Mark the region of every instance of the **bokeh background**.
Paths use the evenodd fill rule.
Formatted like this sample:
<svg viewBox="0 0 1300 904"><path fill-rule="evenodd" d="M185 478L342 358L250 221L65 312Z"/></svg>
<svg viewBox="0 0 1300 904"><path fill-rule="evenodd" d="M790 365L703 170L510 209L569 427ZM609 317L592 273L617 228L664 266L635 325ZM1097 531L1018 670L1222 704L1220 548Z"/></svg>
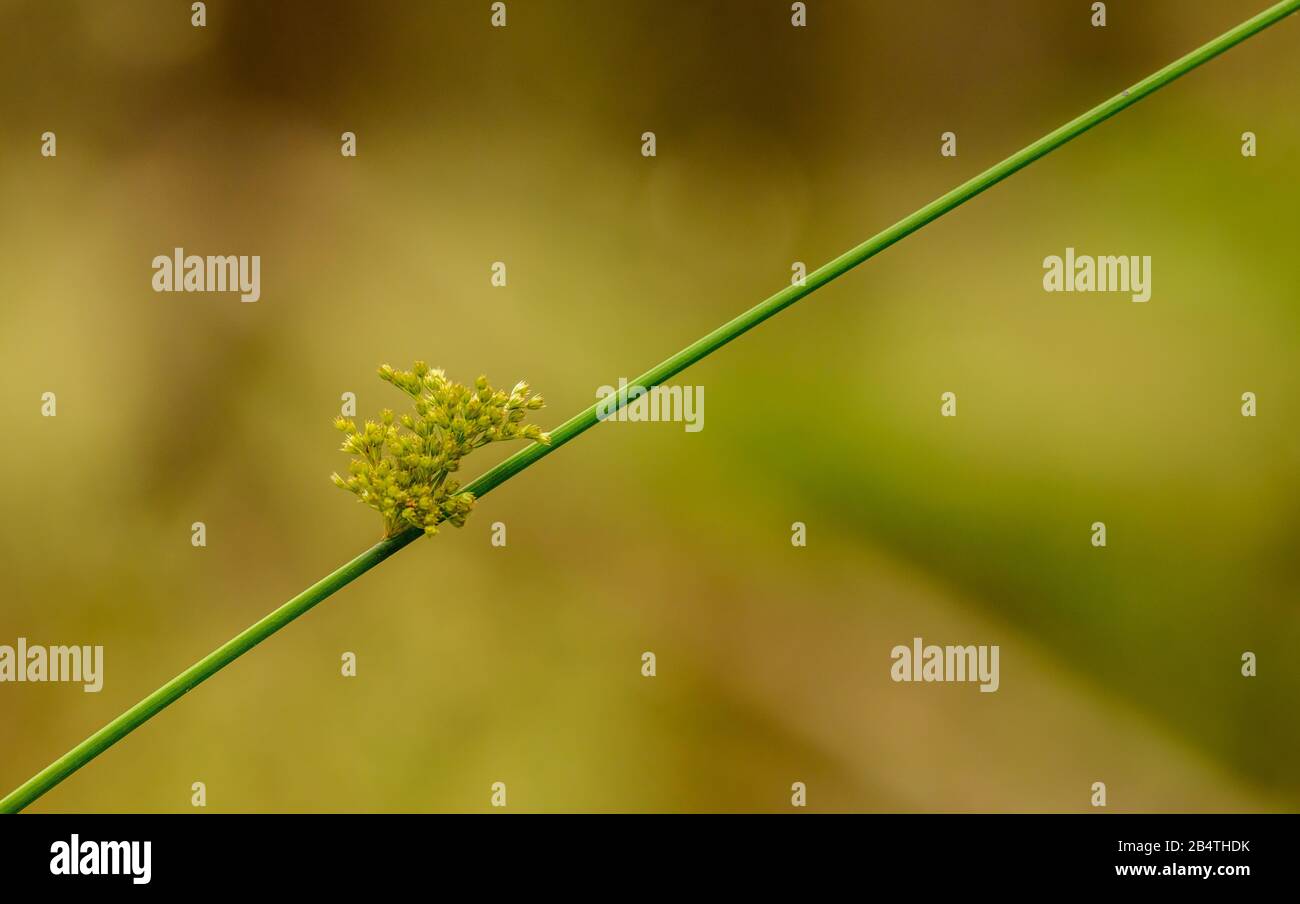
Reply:
<svg viewBox="0 0 1300 904"><path fill-rule="evenodd" d="M1300 807L1297 402L1300 20L1291 18L1129 110L769 322L680 378L706 387L705 430L667 423L603 425L482 500L468 526L407 549L190 694L38 802L34 811L190 811L191 782L205 781L210 811L485 811L493 781L507 782L511 811L788 811L792 781L807 782L810 811L1088 811L1092 781L1107 782L1110 811L1273 811ZM809 26L793 29L785 0L688 3L510 0L506 29L492 29L484 2L208 2L208 27L192 28L188 2L9 2L0 3L0 409L5 421L0 643L104 644L106 687L0 684L0 783L7 791L193 661L377 539L380 521L327 481L346 461L330 423L349 390L363 415L400 401L373 370L426 358L460 379L529 380L547 396L546 427L591 404L598 386L634 375L787 283L793 260L812 268L1266 5L1263 0L1111 0L1106 28L1091 28L1089 2L809 1ZM889 649L918 635L930 642L1001 645L1001 689L891 683ZM262 255L262 299L152 292L150 260L178 245L193 253ZM1070 245L1084 253L1152 255L1154 297L1044 294L1041 261ZM944 391L958 393L959 417L938 416ZM508 548L488 545L492 521L508 525ZM1258 393L1259 417L1240 417L1243 391ZM358 677L340 677L341 652L357 652ZM358 157L339 155L342 131L358 133ZM943 131L958 134L958 158L938 154ZM1259 655L1258 678L1239 675L1244 650ZM44 130L57 132L57 159L38 154ZM807 523L808 548L790 546L791 522ZM1244 130L1258 133L1258 158L1239 153ZM644 130L658 133L658 157L640 156ZM508 287L489 285L494 260L507 262ZM208 547L191 547L191 522L207 523ZM1108 548L1090 546L1095 520L1108 524ZM57 418L39 416L44 391L57 393ZM657 653L658 677L639 674L645 650Z"/></svg>

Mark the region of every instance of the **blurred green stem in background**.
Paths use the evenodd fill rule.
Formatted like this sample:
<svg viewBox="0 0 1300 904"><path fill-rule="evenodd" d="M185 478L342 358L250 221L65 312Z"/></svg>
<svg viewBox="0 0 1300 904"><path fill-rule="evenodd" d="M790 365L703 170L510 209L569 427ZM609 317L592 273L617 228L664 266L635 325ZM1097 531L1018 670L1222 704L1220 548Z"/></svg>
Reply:
<svg viewBox="0 0 1300 904"><path fill-rule="evenodd" d="M802 284L789 286L676 353L631 383L647 389L658 386L780 311L1043 156L1223 52L1300 9L1300 0L1283 0L1046 135L806 276ZM0 812L19 812L161 710L249 650L370 569L424 534L413 529L383 540L298 595L172 679L0 800ZM498 464L462 489L479 498L598 423L598 402L550 432L550 444L535 443ZM610 411L623 407L628 401L625 392L616 399Z"/></svg>

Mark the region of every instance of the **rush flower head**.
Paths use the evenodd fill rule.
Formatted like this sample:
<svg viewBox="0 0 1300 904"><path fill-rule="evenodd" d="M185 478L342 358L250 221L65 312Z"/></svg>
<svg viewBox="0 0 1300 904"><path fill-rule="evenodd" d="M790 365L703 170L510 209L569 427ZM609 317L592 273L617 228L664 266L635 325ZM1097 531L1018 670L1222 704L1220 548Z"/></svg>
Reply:
<svg viewBox="0 0 1300 904"><path fill-rule="evenodd" d="M551 438L535 425L522 423L529 412L544 408L544 400L521 381L508 393L492 388L483 375L471 387L448 380L443 371L417 361L409 371L398 371L385 364L379 370L379 377L404 392L412 401L414 411L397 415L385 408L377 421L366 421L362 427L343 417L335 419L335 427L345 434L341 450L354 456L346 475L332 474L334 484L352 493L383 516L387 537L415 527L432 536L442 520L462 527L475 501L472 493L458 492L459 483L449 475L459 470L462 457L492 442L523 439L549 444Z"/></svg>

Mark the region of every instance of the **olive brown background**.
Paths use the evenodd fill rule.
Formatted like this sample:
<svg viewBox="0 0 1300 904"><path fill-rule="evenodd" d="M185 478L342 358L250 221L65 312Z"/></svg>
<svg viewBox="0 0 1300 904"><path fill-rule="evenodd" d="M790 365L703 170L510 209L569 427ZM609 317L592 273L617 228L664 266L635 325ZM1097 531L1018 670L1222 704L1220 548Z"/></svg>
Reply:
<svg viewBox="0 0 1300 904"><path fill-rule="evenodd" d="M1297 396L1300 20L1292 17L1049 156L687 371L678 381L705 387L705 424L603 424L483 499L466 527L411 546L194 691L39 801L34 811L190 811L191 783L206 782L209 811L482 811L495 781L508 783L510 810L789 811L791 783L806 782L810 811L1090 811L1091 783L1105 781L1111 811L1271 811L1300 807ZM1263 8L1266 0L1112 0L1105 29L1090 27L1090 2L809 2L808 27L791 28L789 2L624 2L509 0L507 28L492 28L483 2L208 2L208 27L191 27L189 2L10 2L0 3L0 412L3 416L0 643L103 644L106 686L0 684L0 786L8 790L202 655L377 539L380 519L327 481L346 461L330 423L349 390L363 416L402 401L373 371L425 358L459 379L528 380L547 396L546 428L787 283L794 260L814 268L1018 148ZM928 642L1001 645L1001 688L891 682L889 650L918 635ZM1043 292L1042 259L1065 250L1153 256L1153 299ZM189 253L261 255L263 297L152 292L150 261L179 245ZM505 454L493 448L468 461L469 477ZM358 654L358 677L340 677L342 651ZM39 156L43 131L57 132L58 157ZM340 156L340 133L358 134L358 157ZM958 157L939 156L942 132L958 134ZM958 418L938 416L945 391L959 397ZM508 525L508 547L489 546L493 521ZM657 132L658 157L640 156L643 131ZM207 523L207 548L190 546L193 521ZM1259 416L1240 416L1244 391L1258 394ZM791 547L793 521L807 524L808 548ZM1092 522L1107 523L1108 547L1090 545ZM1245 650L1259 656L1258 677L1239 674ZM495 260L508 264L508 286L489 285ZM40 417L45 391L57 393L58 417ZM1258 157L1241 156L1245 130L1258 134ZM657 677L640 676L645 650L657 653Z"/></svg>

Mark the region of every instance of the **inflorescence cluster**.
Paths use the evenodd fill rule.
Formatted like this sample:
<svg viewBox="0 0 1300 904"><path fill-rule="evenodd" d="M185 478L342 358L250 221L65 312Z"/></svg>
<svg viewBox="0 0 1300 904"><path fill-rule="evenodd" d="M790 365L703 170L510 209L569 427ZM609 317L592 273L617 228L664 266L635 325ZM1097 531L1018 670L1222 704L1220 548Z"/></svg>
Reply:
<svg viewBox="0 0 1300 904"><path fill-rule="evenodd" d="M532 395L528 383L520 381L509 393L493 389L482 375L470 387L448 380L441 369L430 369L424 362L416 362L410 371L398 371L384 364L378 376L412 397L415 412L395 416L393 410L382 410L379 422L367 421L360 429L351 419L337 418L334 425L346 435L341 450L354 455L346 477L332 474L334 484L355 494L359 500L383 515L387 537L415 527L433 535L442 520L462 527L475 499L471 493L458 492L459 483L450 477L467 454L492 442L525 439L549 443L550 437L537 426L522 424L527 412L544 407L541 395Z"/></svg>

